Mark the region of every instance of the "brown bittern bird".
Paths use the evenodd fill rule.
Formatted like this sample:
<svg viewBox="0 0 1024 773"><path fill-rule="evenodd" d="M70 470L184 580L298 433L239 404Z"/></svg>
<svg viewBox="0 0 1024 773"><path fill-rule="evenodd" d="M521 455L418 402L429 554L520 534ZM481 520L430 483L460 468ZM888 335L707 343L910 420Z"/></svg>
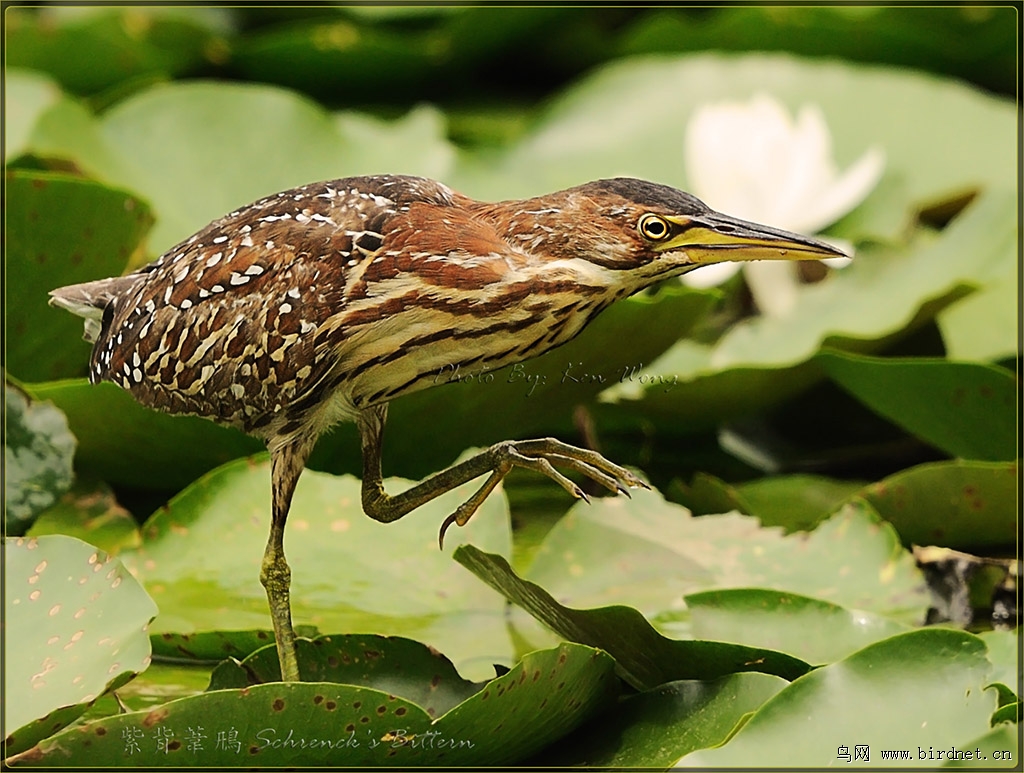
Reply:
<svg viewBox="0 0 1024 773"><path fill-rule="evenodd" d="M143 404L169 413L201 415L264 439L271 453L273 498L271 528L260 577L268 595L283 680L299 680L289 600L290 570L283 552L283 531L296 482L319 435L336 421L354 420L360 433L363 458L362 507L371 518L389 523L457 486L489 473L482 487L445 520L440 534L453 522L463 526L513 466L548 475L575 498L586 496L559 468L590 478L613 492L644 485L639 478L596 453L549 439L503 441L399 494L387 495L382 484L381 445L389 400L435 384L438 372L456 365L496 369L537 356L572 339L605 307L654 283L715 262L772 259L819 259L843 254L824 242L716 213L693 196L667 186L629 178L605 179L532 199L488 203L475 201L427 178L387 175L341 179L311 184L272 195L225 215L133 274L53 290L50 302L86 318L86 339L93 342L89 380L115 382Z"/></svg>

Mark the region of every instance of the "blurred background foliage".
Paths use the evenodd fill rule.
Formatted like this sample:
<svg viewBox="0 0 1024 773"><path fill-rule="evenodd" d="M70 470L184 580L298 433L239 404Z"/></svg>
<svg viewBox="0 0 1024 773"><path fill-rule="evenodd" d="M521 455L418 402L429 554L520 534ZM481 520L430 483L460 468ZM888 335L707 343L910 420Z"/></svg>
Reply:
<svg viewBox="0 0 1024 773"><path fill-rule="evenodd" d="M575 341L514 371L475 373L393 404L384 455L385 473L416 480L468 450L507 438L552 434L641 469L660 494L573 508L557 485L516 473L465 530L448 538L490 552L455 556L497 593L431 546L449 500L383 529L357 507L359 451L354 428L342 425L319 443L305 475L288 529L297 622L325 632L403 635L439 648L472 680L565 637L612 654L630 699L615 705L607 659L563 648L582 691L557 709L573 719L544 735L527 724L470 765L552 760L541 749L603 709L602 732L581 730L557 747L559 764L665 765L730 738L745 712L756 712L747 738L727 745L729 764L760 764L756 732L789 733L782 705L822 717L812 740L841 723L792 679L815 665L837 669L820 682L881 727L914 734L918 704L877 709L878 684L849 682L848 669L921 667L907 678L916 692L936 668L953 669L950 683L1000 687L997 702L950 708L939 696L920 705L939 710L937 744L1004 744L984 731L990 717L1016 719L1019 698L1006 631L915 639L911 627L942 620L977 630L1016 626L1014 557L1019 514L1018 163L1019 20L1012 6L619 8L407 6L100 7L44 5L5 8L5 529L52 558L12 554L34 584L47 564L90 552L53 539L78 538L123 562L160 607L149 636L155 655L71 702L67 683L32 692L34 712L7 751L20 753L70 723L36 761L54 765L49 749L70 748L90 722L122 735L113 699L97 697L146 670L118 692L133 710L192 695L175 709L182 723L218 716L203 690L213 662L257 651L270 624L257 574L269 512L269 472L258 442L203 420L150 413L113 385L88 386L80 321L45 305L48 289L138 268L225 211L275 191L314 180L368 173L426 174L480 199L535 195L601 177L631 174L688 189L695 182L683 156L687 124L703 106L768 95L792 113L814 104L821 110L836 165L843 170L873 147L886 158L878 185L823 233L855 247L856 261L842 270L803 265L791 308L781 314L761 314L745 274L706 290L671 282L613 306ZM655 678L638 680L626 666L638 648L662 648L661 637L715 644L709 651L666 649ZM92 627L58 622L17 650L27 659ZM519 612L507 620L506 598L523 604L531 581L555 595L529 611L559 636ZM632 606L647 619L579 618L570 608ZM763 648L764 673L739 673L738 646ZM428 681L431 667L402 644L393 656ZM125 625L136 640L149 608L137 602ZM681 729L671 744L649 730L668 724ZM808 642L799 630L847 631ZM616 750L597 740L611 733L624 739ZM361 685L392 685L363 673Z"/></svg>

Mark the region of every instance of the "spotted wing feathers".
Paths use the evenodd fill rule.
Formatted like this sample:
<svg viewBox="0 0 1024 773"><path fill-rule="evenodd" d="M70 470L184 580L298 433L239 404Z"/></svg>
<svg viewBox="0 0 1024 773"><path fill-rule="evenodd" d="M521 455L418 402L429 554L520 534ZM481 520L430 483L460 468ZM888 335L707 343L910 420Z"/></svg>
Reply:
<svg viewBox="0 0 1024 773"><path fill-rule="evenodd" d="M199 414L258 434L321 381L335 364L331 347L316 345L316 332L344 307L347 276L363 267L380 247L385 222L408 207L405 198L445 197L447 189L431 181L386 176L374 178L352 178L308 185L269 196L218 219L135 274L54 290L51 302L86 318L87 331L95 342L90 371L91 381L110 380L128 390L144 404L171 412Z"/></svg>

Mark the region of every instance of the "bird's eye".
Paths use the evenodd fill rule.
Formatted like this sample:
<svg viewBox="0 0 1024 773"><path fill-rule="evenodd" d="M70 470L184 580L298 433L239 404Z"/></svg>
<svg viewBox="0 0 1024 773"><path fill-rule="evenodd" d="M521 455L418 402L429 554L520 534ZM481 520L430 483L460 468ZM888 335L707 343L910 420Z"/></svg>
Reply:
<svg viewBox="0 0 1024 773"><path fill-rule="evenodd" d="M657 215L648 213L642 216L638 222L638 230L642 237L651 241L659 241L664 239L669 236L670 232L669 223L663 218Z"/></svg>

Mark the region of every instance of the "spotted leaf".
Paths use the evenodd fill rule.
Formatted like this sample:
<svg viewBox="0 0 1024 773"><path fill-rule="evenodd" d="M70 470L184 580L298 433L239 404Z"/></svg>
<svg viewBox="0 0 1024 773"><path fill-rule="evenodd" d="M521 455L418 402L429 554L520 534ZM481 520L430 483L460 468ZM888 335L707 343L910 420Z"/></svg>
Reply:
<svg viewBox="0 0 1024 773"><path fill-rule="evenodd" d="M23 751L75 720L101 695L125 683L150 664L150 645L146 630L157 611L155 603L118 560L78 539L57 535L11 540L4 543L5 577L5 726L7 755Z"/></svg>

